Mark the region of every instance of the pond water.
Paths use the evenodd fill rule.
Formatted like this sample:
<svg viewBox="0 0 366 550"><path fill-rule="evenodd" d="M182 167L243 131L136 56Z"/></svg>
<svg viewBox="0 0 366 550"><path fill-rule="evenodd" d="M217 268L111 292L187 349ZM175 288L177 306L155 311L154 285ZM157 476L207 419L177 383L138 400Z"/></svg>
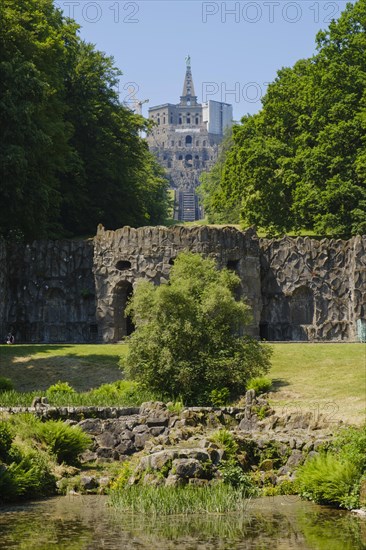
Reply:
<svg viewBox="0 0 366 550"><path fill-rule="evenodd" d="M300 500L297 496L279 497L268 497L249 501L246 514L172 517L146 517L123 514L108 507L106 496L67 496L0 508L0 549L41 550L59 549L66 550L122 549L127 550L235 550L247 549L266 550L308 549L325 550L353 550L366 549L366 520L349 513L319 506Z"/></svg>

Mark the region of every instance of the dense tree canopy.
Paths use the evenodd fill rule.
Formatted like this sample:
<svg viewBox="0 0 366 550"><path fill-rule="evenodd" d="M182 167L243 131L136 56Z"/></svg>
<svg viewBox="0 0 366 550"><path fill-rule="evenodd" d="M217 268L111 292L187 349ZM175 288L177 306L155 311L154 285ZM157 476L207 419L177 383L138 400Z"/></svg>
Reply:
<svg viewBox="0 0 366 550"><path fill-rule="evenodd" d="M125 361L125 370L130 377L143 383L150 389L166 396L175 397L181 396L187 404L209 403L212 391L227 388L233 398L244 392L246 381L251 377L266 372L269 368L270 348L241 335L250 318L249 308L244 302L235 300L232 292L239 283L239 276L226 269L219 272L213 259L204 259L198 254L184 252L178 256L171 271L169 283L155 287L152 283L143 282L138 285L128 309L132 316L136 329L130 338L129 352Z"/></svg>
<svg viewBox="0 0 366 550"><path fill-rule="evenodd" d="M221 162L219 184L214 172L205 179L203 187L204 204L210 221L214 221L221 215L220 221L237 222L239 207L241 220L244 225L255 224L271 233L307 228L321 234L348 235L366 232L366 0L359 0L354 5L348 4L340 19L331 23L328 30L317 34L317 53L313 58L298 61L293 67L280 69L276 80L269 86L260 112L252 116L245 116L233 131L233 144ZM222 217L223 205L226 209Z"/></svg>
<svg viewBox="0 0 366 550"><path fill-rule="evenodd" d="M145 141L138 135L145 127L144 120L123 106L119 101L116 87L120 73L114 66L112 59L79 38L77 23L64 17L51 0L2 0L0 8L0 182L0 234L7 236L12 231L18 231L28 239L45 236L79 235L93 233L98 223L114 228L125 224L136 225L155 224L163 221L167 210L166 181L160 168L148 151Z"/></svg>

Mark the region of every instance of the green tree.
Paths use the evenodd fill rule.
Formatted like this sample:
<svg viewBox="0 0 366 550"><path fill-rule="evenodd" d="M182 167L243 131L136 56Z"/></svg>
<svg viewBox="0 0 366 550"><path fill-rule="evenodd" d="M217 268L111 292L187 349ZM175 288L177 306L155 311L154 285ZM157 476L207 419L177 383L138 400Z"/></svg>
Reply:
<svg viewBox="0 0 366 550"><path fill-rule="evenodd" d="M243 332L251 317L249 307L242 301L236 301L232 292L240 282L237 275L226 269L218 270L214 260L203 258L197 254L182 252L177 258L171 271L169 283L156 286L145 281L139 284L127 309L127 314L131 314L136 328L130 339L129 351L124 363L125 372L129 377L141 382L152 390L171 397L181 396L189 404L208 403L210 392L227 387L233 398L244 392L247 379L269 370L270 349L256 341L244 336Z"/></svg>
<svg viewBox="0 0 366 550"><path fill-rule="evenodd" d="M143 118L136 115L119 103L117 89L118 79L121 73L114 65L113 59L94 49L92 45L79 40L70 47L65 96L65 100L68 107L66 117L74 131L70 140L74 153L71 158L72 169L62 175L63 200L61 210L64 227L72 234L94 233L98 222L112 229L125 225L137 226L162 222L167 216L167 181L163 176L162 171L148 150L145 142L139 135L139 131L144 129L146 125Z"/></svg>
<svg viewBox="0 0 366 550"><path fill-rule="evenodd" d="M200 177L201 185L197 188L197 192L200 197L204 210L205 216L209 223L215 223L219 224L230 223L239 223L239 218L240 210L236 201L230 201L229 197L222 201L220 186L222 175L228 152L232 146L232 130L225 135L223 142L220 145L218 159L212 169L208 172L203 172Z"/></svg>
<svg viewBox="0 0 366 550"><path fill-rule="evenodd" d="M11 232L22 233L26 239L79 235L94 233L99 222L112 229L128 224L135 226L162 223L167 216L167 180L139 134L147 125L143 118L133 113L119 102L117 84L121 73L114 65L113 59L81 40L78 34L79 27L75 22L64 17L51 0L2 0L0 4L0 177L0 234L7 236Z"/></svg>
<svg viewBox="0 0 366 550"><path fill-rule="evenodd" d="M366 0L359 0L354 5L348 4L340 19L331 23L328 30L318 34L316 38L318 53L310 59L300 60L291 68L279 69L277 77L269 86L260 112L252 116L247 116L233 129L233 143L220 170L220 181L209 175L206 180L211 184L206 200L212 207L212 216L220 216L224 205L237 205L243 226L255 224L273 234L304 228L323 234L344 235L366 232L366 158L365 154L366 128ZM236 221L236 216L226 221Z"/></svg>
<svg viewBox="0 0 366 550"><path fill-rule="evenodd" d="M2 0L0 8L0 124L1 129L0 146L0 232L6 235L10 229L17 229L31 238L51 234L58 229L57 224L60 200L60 191L56 174L64 165L67 152L68 131L64 119L65 106L60 91L63 87L62 69L65 53L64 32L70 24L63 21L61 14L53 8L51 0Z"/></svg>

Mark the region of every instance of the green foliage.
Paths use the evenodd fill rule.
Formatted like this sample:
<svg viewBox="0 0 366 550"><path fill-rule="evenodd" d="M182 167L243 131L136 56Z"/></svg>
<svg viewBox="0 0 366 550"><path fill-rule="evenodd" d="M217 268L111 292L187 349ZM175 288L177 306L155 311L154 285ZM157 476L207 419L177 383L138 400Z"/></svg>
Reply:
<svg viewBox="0 0 366 550"><path fill-rule="evenodd" d="M263 377L254 377L249 380L246 385L246 389L249 390L253 389L256 393L256 395L259 395L265 393L269 391L272 385L272 381L270 379Z"/></svg>
<svg viewBox="0 0 366 550"><path fill-rule="evenodd" d="M235 462L231 460L227 461L220 461L218 468L221 474L223 482L237 488L245 489L248 495L254 496L257 492L252 480L249 474L244 473L243 469Z"/></svg>
<svg viewBox="0 0 366 550"><path fill-rule="evenodd" d="M359 428L347 428L340 431L327 451L309 460L299 469L296 481L300 492L305 497L317 502L334 504L344 508L354 508L359 506L359 495L360 483L366 472L366 426Z"/></svg>
<svg viewBox="0 0 366 550"><path fill-rule="evenodd" d="M123 490L127 485L128 481L133 474L135 465L133 460L128 460L123 462L116 478L111 485L111 492L117 493Z"/></svg>
<svg viewBox="0 0 366 550"><path fill-rule="evenodd" d="M344 507L354 506L356 502L351 502L353 490L358 478L358 472L356 466L347 460L342 460L329 453L314 457L309 460L298 470L296 482L300 492L303 496L322 504L329 504L338 505Z"/></svg>
<svg viewBox="0 0 366 550"><path fill-rule="evenodd" d="M201 487L190 485L183 487L142 487L131 486L116 490L111 490L111 504L120 511L132 512L138 514L148 514L154 516L183 514L214 513L225 513L245 510L247 503L246 498L248 494L244 488L235 488L225 483L216 483Z"/></svg>
<svg viewBox="0 0 366 550"><path fill-rule="evenodd" d="M210 396L210 400L211 404L215 407L221 407L227 405L229 401L230 395L229 389L227 388L223 388L221 389L215 389L211 391Z"/></svg>
<svg viewBox="0 0 366 550"><path fill-rule="evenodd" d="M71 394L75 393L75 389L71 387L68 382L66 382L58 381L57 383L52 385L47 389L46 394L49 398L54 396L58 394Z"/></svg>
<svg viewBox="0 0 366 550"><path fill-rule="evenodd" d="M340 430L332 443L330 450L338 455L347 459L353 464L355 465L360 472L366 472L366 426L360 427L362 428L348 427Z"/></svg>
<svg viewBox="0 0 366 550"><path fill-rule="evenodd" d="M5 461L7 460L11 446L13 438L11 431L8 424L4 421L0 421L0 460Z"/></svg>
<svg viewBox="0 0 366 550"><path fill-rule="evenodd" d="M179 400L174 402L169 402L167 403L167 407L168 411L177 415L178 415L183 411L184 407L184 405L182 401Z"/></svg>
<svg viewBox="0 0 366 550"><path fill-rule="evenodd" d="M52 495L55 490L55 477L51 472L49 464L44 456L34 451L28 451L21 455L19 462L11 462L9 466L5 466L0 467L0 499L4 501L9 501L21 498L33 498Z"/></svg>
<svg viewBox="0 0 366 550"><path fill-rule="evenodd" d="M252 408L252 412L256 414L260 420L262 420L268 416L271 409L267 405L264 405L260 406L253 406Z"/></svg>
<svg viewBox="0 0 366 550"><path fill-rule="evenodd" d="M156 396L146 388L143 388L140 383L128 380L121 380L108 384L104 384L90 392L89 395L91 400L95 399L108 405L118 404L122 404L126 406L139 405L143 402L156 400Z"/></svg>
<svg viewBox="0 0 366 550"><path fill-rule="evenodd" d="M225 451L225 458L229 460L235 460L239 447L232 433L228 429L222 428L211 434L209 440L218 445L219 447Z"/></svg>
<svg viewBox="0 0 366 550"><path fill-rule="evenodd" d="M226 222L237 223L237 208L241 211L241 221L244 226L255 224L271 235L301 229L313 231L319 234L341 235L364 234L366 230L366 156L365 152L366 108L365 82L366 76L366 0L358 0L355 4L348 3L338 21L332 21L327 31L318 33L316 41L318 52L313 58L298 61L292 68L282 68L274 82L270 84L263 100L263 108L258 114L245 116L233 130L233 144L211 173L203 178L203 196L211 220L219 220L222 216ZM236 206L231 217L229 209L232 205Z"/></svg>
<svg viewBox="0 0 366 550"><path fill-rule="evenodd" d="M59 463L65 462L71 465L78 463L78 456L87 449L88 449L91 444L91 438L78 427L74 426L70 426L61 421L47 421L39 426L37 432L37 437L43 442L44 442L52 454L54 454Z"/></svg>
<svg viewBox="0 0 366 550"><path fill-rule="evenodd" d="M34 415L30 413L23 413L21 414L17 414L11 415L7 421L7 425L8 424L12 433L17 435L19 439L29 443L31 442L37 433L38 429L42 422Z"/></svg>
<svg viewBox="0 0 366 550"><path fill-rule="evenodd" d="M0 94L2 130L0 161L0 180L8 183L0 188L0 233L14 240L40 237L94 233L98 223L103 223L112 228L127 224L136 226L163 222L166 216L168 204L166 195L167 181L138 131L148 128L141 116L135 115L119 102L117 87L120 72L114 65L113 59L81 40L76 22L64 16L51 0L5 0L1 7L0 41L1 45L0 79L3 85Z"/></svg>
<svg viewBox="0 0 366 550"><path fill-rule="evenodd" d="M129 351L123 362L126 374L154 392L169 396L181 396L187 404L207 404L211 392L226 387L232 396L241 394L248 378L266 372L270 367L269 358L272 351L258 342L242 336L242 332L250 318L249 307L242 301L236 301L232 292L239 283L239 276L228 270L218 270L214 261L189 252L179 254L171 271L169 284L164 284L156 287L148 282L140 282L127 309L127 314L131 314L136 328L130 339Z"/></svg>
<svg viewBox="0 0 366 550"><path fill-rule="evenodd" d="M50 404L54 406L138 406L142 403L148 401L160 400L160 396L153 393L136 382L124 380L108 384L104 384L88 392L77 392L71 389L70 391L67 386L59 386L59 382L52 387L60 388L60 390L51 391L47 390L46 394ZM45 392L36 391L23 393L11 391L1 393L1 406L7 407L16 406L30 406L34 397L38 396L42 396ZM61 390L64 387L65 391Z"/></svg>
<svg viewBox="0 0 366 550"><path fill-rule="evenodd" d="M13 383L12 383L11 379L1 376L0 377L0 393L7 391L10 391L14 389Z"/></svg>
<svg viewBox="0 0 366 550"><path fill-rule="evenodd" d="M201 185L197 188L197 192L201 199L208 222L220 224L229 223L239 223L240 215L240 205L235 201L230 200L228 196L224 202L219 199L220 195L220 183L223 176L223 171L225 166L226 156L233 144L232 132L230 128L229 134L225 135L223 142L219 145L219 153L217 161L213 167L209 172L203 172L200 177Z"/></svg>

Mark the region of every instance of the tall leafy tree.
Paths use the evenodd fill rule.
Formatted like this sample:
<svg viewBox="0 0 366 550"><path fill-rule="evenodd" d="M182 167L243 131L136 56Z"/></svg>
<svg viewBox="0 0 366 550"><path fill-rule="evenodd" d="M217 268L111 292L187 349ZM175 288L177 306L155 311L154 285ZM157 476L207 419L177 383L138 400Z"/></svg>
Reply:
<svg viewBox="0 0 366 550"><path fill-rule="evenodd" d="M0 231L6 233L11 229L18 229L31 237L47 235L57 229L57 219L60 200L60 191L56 172L64 166L67 149L67 129L64 119L65 106L60 91L63 85L62 65L65 53L64 30L68 25L49 0L2 0L0 10L0 125L1 129L0 150Z"/></svg>
<svg viewBox="0 0 366 550"><path fill-rule="evenodd" d="M257 115L244 117L233 133L233 145L226 155L219 184L215 183L209 193L215 216L219 215L223 204L237 205L241 211L241 220L244 225L255 224L274 234L290 230L304 228L323 234L351 235L366 232L366 131L366 31L366 0L359 0L353 5L348 5L338 21L332 21L328 30L317 34L317 53L313 58L299 61L291 68L281 68L275 81L269 85L262 109Z"/></svg>
<svg viewBox="0 0 366 550"><path fill-rule="evenodd" d="M1 124L0 147L0 234L7 235L12 229L22 232L28 240L36 237L93 234L98 223L114 228L127 224L136 226L163 222L167 213L167 181L139 134L146 122L119 103L116 87L120 73L112 59L79 38L77 23L63 17L50 0L3 0L0 7L1 24L0 29L0 120Z"/></svg>

